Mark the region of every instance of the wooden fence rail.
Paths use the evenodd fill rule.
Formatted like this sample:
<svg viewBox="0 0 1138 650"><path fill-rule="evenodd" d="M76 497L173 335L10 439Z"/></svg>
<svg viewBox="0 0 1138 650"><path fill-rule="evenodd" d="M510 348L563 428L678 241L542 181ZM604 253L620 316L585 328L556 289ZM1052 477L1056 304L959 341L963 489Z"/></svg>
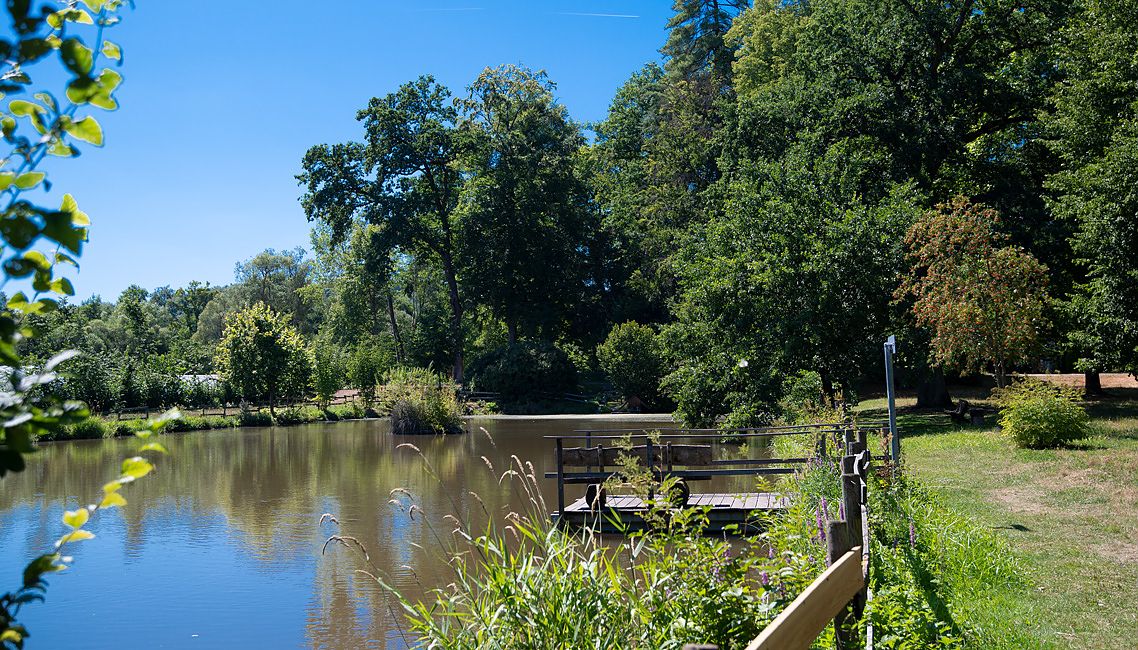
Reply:
<svg viewBox="0 0 1138 650"><path fill-rule="evenodd" d="M862 548L858 546L845 553L822 574L805 590L755 639L747 646L747 650L807 650L829 623L841 614L851 601L855 599L865 585L862 557Z"/></svg>

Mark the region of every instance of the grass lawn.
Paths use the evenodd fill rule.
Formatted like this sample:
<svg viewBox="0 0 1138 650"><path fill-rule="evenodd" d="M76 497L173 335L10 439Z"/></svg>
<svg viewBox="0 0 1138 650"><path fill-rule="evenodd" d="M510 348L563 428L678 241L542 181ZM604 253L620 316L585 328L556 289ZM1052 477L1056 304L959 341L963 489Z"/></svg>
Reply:
<svg viewBox="0 0 1138 650"><path fill-rule="evenodd" d="M902 458L908 470L943 498L948 505L994 530L1008 541L1022 570L1024 585L998 590L989 601L976 604L966 617L981 629L982 647L1138 649L1138 396L1129 394L1089 404L1096 435L1078 447L1049 450L1019 450L993 428L952 426L945 415L913 411L910 401L901 401ZM879 400L861 405L871 417L880 417Z"/></svg>

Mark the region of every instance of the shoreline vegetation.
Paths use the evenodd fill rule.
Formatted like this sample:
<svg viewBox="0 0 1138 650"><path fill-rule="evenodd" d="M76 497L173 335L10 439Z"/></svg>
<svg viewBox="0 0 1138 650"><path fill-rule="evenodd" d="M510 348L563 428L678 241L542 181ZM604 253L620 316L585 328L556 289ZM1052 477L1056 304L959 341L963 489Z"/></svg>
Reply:
<svg viewBox="0 0 1138 650"><path fill-rule="evenodd" d="M458 526L453 539L438 530L438 545L425 547L426 561L445 562L455 567L455 581L420 600L403 596L363 549L351 544L352 532L331 517L335 532L329 539L357 557L365 573L396 597L407 619L403 635L407 644L458 649L486 647L679 647L687 643L713 643L723 648L743 647L825 569L825 528L820 523L837 516L841 490L834 457L820 457L777 488L794 499L785 511L763 517L763 533L741 536L735 542L704 534L708 510L695 507L675 512L660 498L646 516L657 524L644 531L616 537L566 531L551 525L534 468L516 457L509 468L486 467L494 476L505 470L512 488L529 497L529 507L501 521L489 513L454 512L445 518ZM1015 630L1012 622L999 629L977 624L977 613L998 603L1007 590L1022 589L1007 543L957 510L947 507L918 481L890 473L885 477L871 476L871 550L870 585L875 597L864 615L873 623L880 647L1011 647L1000 641ZM779 439L780 453L797 451L808 456L818 447L810 435ZM419 507L407 493L396 504L409 517ZM833 645L832 626L819 639L822 648ZM621 479L644 487L633 475Z"/></svg>

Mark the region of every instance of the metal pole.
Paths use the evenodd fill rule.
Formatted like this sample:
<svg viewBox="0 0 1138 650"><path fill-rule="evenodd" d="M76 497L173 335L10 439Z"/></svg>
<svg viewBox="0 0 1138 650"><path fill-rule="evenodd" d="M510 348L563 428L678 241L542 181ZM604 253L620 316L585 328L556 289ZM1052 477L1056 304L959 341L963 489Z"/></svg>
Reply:
<svg viewBox="0 0 1138 650"><path fill-rule="evenodd" d="M895 399L893 357L896 347L896 336L890 335L884 345L888 408L888 418L891 442L891 460L895 464L899 461L900 453L900 440L897 428Z"/></svg>

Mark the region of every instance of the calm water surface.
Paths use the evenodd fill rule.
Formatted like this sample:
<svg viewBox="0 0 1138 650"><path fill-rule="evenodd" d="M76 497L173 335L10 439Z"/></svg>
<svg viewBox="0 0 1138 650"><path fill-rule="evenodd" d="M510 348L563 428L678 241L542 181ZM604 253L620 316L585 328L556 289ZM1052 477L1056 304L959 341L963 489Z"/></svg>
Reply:
<svg viewBox="0 0 1138 650"><path fill-rule="evenodd" d="M96 515L89 527L97 539L73 546L74 570L51 577L46 603L26 607L21 619L32 633L28 648L402 648L406 646L382 589L352 572L362 566L356 557L339 550L320 555L324 540L336 529L318 523L322 513L336 513L347 532L364 542L374 563L411 597L448 582L434 536L453 528L442 520L449 513L476 516L482 508L469 492L476 492L493 513L523 507L520 495L497 484L511 454L532 461L539 477L552 466L552 445L541 437L586 428L660 427L661 423L582 419L471 419L466 435L443 437L393 437L384 420L193 433L165 437L172 456L159 460L159 472L124 490L129 506ZM93 499L136 443L116 440L47 444L23 472L0 482L0 591L16 588L26 560L46 550L64 530L61 513ZM394 488L407 488L426 515L413 518L389 503ZM396 448L407 441L420 447L437 479L414 451ZM548 504L555 509L554 481L541 479ZM497 472L490 472L481 456L490 460Z"/></svg>

